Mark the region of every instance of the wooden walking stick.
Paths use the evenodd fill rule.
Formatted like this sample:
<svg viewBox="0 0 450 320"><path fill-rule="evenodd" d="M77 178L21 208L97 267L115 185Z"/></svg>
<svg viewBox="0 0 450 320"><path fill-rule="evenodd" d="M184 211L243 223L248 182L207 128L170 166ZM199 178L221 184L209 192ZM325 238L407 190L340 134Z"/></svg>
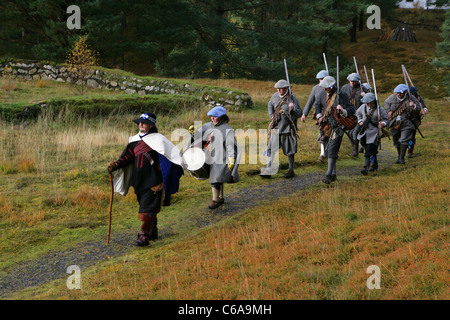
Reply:
<svg viewBox="0 0 450 320"><path fill-rule="evenodd" d="M114 193L114 189L112 173L109 173L111 189L110 201L109 210L109 222L107 240L107 244L109 244L111 228L112 212L113 197Z"/></svg>

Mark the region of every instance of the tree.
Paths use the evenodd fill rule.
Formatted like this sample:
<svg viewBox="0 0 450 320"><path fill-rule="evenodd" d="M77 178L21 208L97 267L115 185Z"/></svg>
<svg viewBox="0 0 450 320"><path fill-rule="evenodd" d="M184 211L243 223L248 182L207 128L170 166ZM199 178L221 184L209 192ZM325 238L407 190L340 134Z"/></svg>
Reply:
<svg viewBox="0 0 450 320"><path fill-rule="evenodd" d="M450 96L450 73L447 71L450 70L450 54L449 56L450 48L450 10L446 10L445 16L445 20L441 28L442 32L441 35L442 41L436 44L436 58L431 63L436 67L445 69L447 72L444 79L447 88L447 92Z"/></svg>
<svg viewBox="0 0 450 320"><path fill-rule="evenodd" d="M89 49L86 42L88 38L85 36L81 36L68 53L66 61L67 68L71 75L71 82L78 92L83 96L87 88L88 79L92 77L93 73L92 66L95 66L97 63L97 55L93 50Z"/></svg>

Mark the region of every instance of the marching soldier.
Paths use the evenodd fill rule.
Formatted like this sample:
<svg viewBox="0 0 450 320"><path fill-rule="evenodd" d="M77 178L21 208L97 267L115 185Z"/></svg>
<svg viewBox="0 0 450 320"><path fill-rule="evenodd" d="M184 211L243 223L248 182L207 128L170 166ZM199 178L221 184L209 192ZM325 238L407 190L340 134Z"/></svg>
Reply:
<svg viewBox="0 0 450 320"><path fill-rule="evenodd" d="M274 154L276 150L270 151L272 145L276 145L273 139L279 139L279 146L282 148L283 152L288 158L289 167L287 173L283 176L286 178L290 178L294 177L294 163L295 155L297 152L297 120L302 114L302 110L296 97L292 94L290 94L289 83L285 80L279 80L274 87L278 90L273 95L268 103L268 111L271 121L270 128L274 129L278 128L278 135L271 134L268 149L268 161L267 168L269 172L273 161ZM270 177L270 175L265 175L261 174L261 177Z"/></svg>
<svg viewBox="0 0 450 320"><path fill-rule="evenodd" d="M418 90L415 86L411 86L409 87L411 95L415 97L419 102L421 109L420 113L416 118L416 126L417 128L420 126L422 118L428 113L428 109L426 105L425 104L423 97L418 94ZM413 132L413 138L409 141L408 148L408 158L412 158L413 157L413 153L416 142L416 136L417 130Z"/></svg>
<svg viewBox="0 0 450 320"><path fill-rule="evenodd" d="M356 111L362 104L361 99L363 95L367 92L360 84L362 79L358 73L352 73L348 75L347 80L350 82L346 84L340 89L349 97L350 102L355 108ZM357 139L358 133L360 129L358 123L355 128L347 132L353 140L349 139L352 146L352 151L350 156L358 156L359 150L358 151L359 144L359 140Z"/></svg>
<svg viewBox="0 0 450 320"><path fill-rule="evenodd" d="M405 162L404 158L408 147L409 141L413 139L413 136L416 130L416 126L414 123L416 117L421 111L421 107L419 101L414 96L410 96L408 92L408 86L404 84L400 84L394 89L394 93L385 100L385 109L388 113L389 125L393 138L394 145L397 149L398 155L397 164L404 164Z"/></svg>
<svg viewBox="0 0 450 320"><path fill-rule="evenodd" d="M386 111L381 106L377 109L376 99L373 93L370 92L365 94L361 100L363 104L357 109L356 114L360 128L357 138L361 141L365 151L365 162L364 167L361 173L365 175L378 169L378 164L377 157L379 141L379 131L388 124L388 119ZM378 115L378 109L380 113Z"/></svg>
<svg viewBox="0 0 450 320"><path fill-rule="evenodd" d="M316 75L316 79L320 82L312 88L310 95L306 104L303 110L303 113L301 117L301 121L304 122L310 111L311 107L314 107L315 111L313 117L317 122L316 116L316 112L317 106L321 101L326 99L326 94L324 90L319 85L323 78L329 75L326 70L322 70ZM323 164L325 155L325 148L323 143L321 143L321 150L320 155L317 161Z"/></svg>
<svg viewBox="0 0 450 320"><path fill-rule="evenodd" d="M320 84L320 87L323 88L327 95L324 102L323 100L318 110L316 110L321 136L320 140L326 145L326 152L328 159L328 169L325 177L322 181L327 184L329 184L337 179L336 170L336 164L341 143L344 132L334 114L333 108L337 117L348 117L355 114L355 109L348 99L347 95L343 92L339 92L338 96L337 91L336 80L330 76L326 76Z"/></svg>

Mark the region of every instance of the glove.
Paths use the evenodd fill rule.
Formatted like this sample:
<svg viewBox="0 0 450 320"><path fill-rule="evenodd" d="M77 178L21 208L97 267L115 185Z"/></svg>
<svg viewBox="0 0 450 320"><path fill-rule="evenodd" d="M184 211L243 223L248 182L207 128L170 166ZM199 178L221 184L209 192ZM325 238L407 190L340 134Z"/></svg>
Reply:
<svg viewBox="0 0 450 320"><path fill-rule="evenodd" d="M191 125L188 130L190 134L194 134L195 130L194 125Z"/></svg>
<svg viewBox="0 0 450 320"><path fill-rule="evenodd" d="M230 171L232 171L235 165L235 159L232 157L228 157L228 167Z"/></svg>
<svg viewBox="0 0 450 320"><path fill-rule="evenodd" d="M118 169L116 162L112 161L114 162L111 162L107 169L108 173L110 173L110 174L114 171Z"/></svg>

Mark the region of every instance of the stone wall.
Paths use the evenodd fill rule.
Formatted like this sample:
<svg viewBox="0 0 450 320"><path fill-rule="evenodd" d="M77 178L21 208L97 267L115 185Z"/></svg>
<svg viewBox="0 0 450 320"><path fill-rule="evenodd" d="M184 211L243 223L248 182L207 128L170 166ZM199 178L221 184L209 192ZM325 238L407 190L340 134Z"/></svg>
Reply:
<svg viewBox="0 0 450 320"><path fill-rule="evenodd" d="M237 92L217 87L207 87L192 83L159 79L149 79L130 76L125 76L103 71L104 70L94 70L87 81L87 87L109 90L122 91L128 94L136 94L140 95L155 94L185 94L194 95L203 100L205 104L211 105L220 104L229 109L234 110L241 110L252 105L251 97L247 93ZM66 66L59 66L49 63L11 61L0 61L0 76L7 74L15 78L26 80L48 80L64 82L72 82L72 76ZM3 73L6 67L8 72Z"/></svg>

